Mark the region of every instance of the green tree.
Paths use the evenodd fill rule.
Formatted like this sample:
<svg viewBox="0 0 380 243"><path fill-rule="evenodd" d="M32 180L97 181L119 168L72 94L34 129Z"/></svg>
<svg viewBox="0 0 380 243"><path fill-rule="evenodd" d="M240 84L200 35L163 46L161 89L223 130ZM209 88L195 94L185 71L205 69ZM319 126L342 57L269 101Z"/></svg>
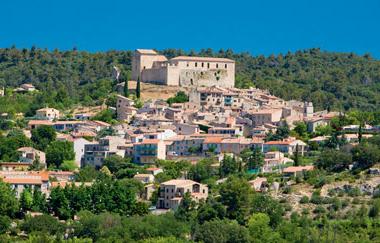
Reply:
<svg viewBox="0 0 380 243"><path fill-rule="evenodd" d="M180 220L183 220L188 221L194 218L195 214L196 204L196 202L192 200L190 193L187 192L183 197L183 198L180 204L176 210L175 213L175 217Z"/></svg>
<svg viewBox="0 0 380 243"><path fill-rule="evenodd" d="M300 165L299 150L299 145L297 142L294 156L294 164L295 166L299 166Z"/></svg>
<svg viewBox="0 0 380 243"><path fill-rule="evenodd" d="M31 139L35 144L37 148L43 151L45 151L50 143L56 140L56 132L53 127L45 125L42 125L32 130L32 134Z"/></svg>
<svg viewBox="0 0 380 243"><path fill-rule="evenodd" d="M261 148L255 147L255 148L249 149L248 148L243 150L240 155L241 158L245 166L248 170L257 169L264 165L264 156L260 149Z"/></svg>
<svg viewBox="0 0 380 243"><path fill-rule="evenodd" d="M345 169L348 169L348 167L352 162L352 158L351 154L342 151L331 149L325 149L321 154L317 160L316 163L316 167L324 169L330 171L339 172Z"/></svg>
<svg viewBox="0 0 380 243"><path fill-rule="evenodd" d="M19 208L19 204L17 198L16 200L15 192L11 189L9 184L5 183L0 180L0 214L10 216L8 217L13 217L18 210Z"/></svg>
<svg viewBox="0 0 380 243"><path fill-rule="evenodd" d="M211 165L212 165L213 161L212 159L205 159L201 160L196 164L190 167L188 174L188 177L193 180L199 182L203 182L209 179L215 175L215 173Z"/></svg>
<svg viewBox="0 0 380 243"><path fill-rule="evenodd" d="M295 125L294 129L293 129L297 134L300 139L306 139L308 138L307 127L306 123L304 122L296 122Z"/></svg>
<svg viewBox="0 0 380 243"><path fill-rule="evenodd" d="M0 133L0 160L8 162L13 161L18 161L19 157L19 154L17 150L18 148L27 146L31 146L32 144L31 140L25 136L21 130L12 130L6 135L8 136L2 136Z"/></svg>
<svg viewBox="0 0 380 243"><path fill-rule="evenodd" d="M88 166L84 166L86 167L81 168L79 172L75 174L75 180L81 182L91 182L97 178L99 174L99 173L95 168L95 167L87 165Z"/></svg>
<svg viewBox="0 0 380 243"><path fill-rule="evenodd" d="M177 92L175 96L168 99L167 98L167 103L170 105L174 103L184 103L189 101L189 97L187 96L185 92L181 91Z"/></svg>
<svg viewBox="0 0 380 243"><path fill-rule="evenodd" d="M234 174L238 172L238 166L239 166L237 161L236 161L235 157L233 157L226 155L221 162L220 167L220 173L221 177L224 177L230 175L230 174Z"/></svg>
<svg viewBox="0 0 380 243"><path fill-rule="evenodd" d="M45 194L42 193L40 189L36 188L34 188L33 195L33 199L32 208L31 206L32 211L36 211L46 213L47 211L47 203Z"/></svg>
<svg viewBox="0 0 380 243"><path fill-rule="evenodd" d="M380 151L379 147L373 144L367 143L362 143L352 148L351 152L353 156L353 161L357 162L359 167L359 168L363 169L368 168L374 165L375 164L380 162Z"/></svg>
<svg viewBox="0 0 380 243"><path fill-rule="evenodd" d="M69 219L72 215L72 210L71 210L69 205L69 201L65 194L63 189L59 187L54 187L51 191L49 202L49 207L55 215L59 217L61 219L65 220Z"/></svg>
<svg viewBox="0 0 380 243"><path fill-rule="evenodd" d="M116 118L116 113L110 109L105 109L96 114L92 119L95 120L102 121L108 123L114 123Z"/></svg>
<svg viewBox="0 0 380 243"><path fill-rule="evenodd" d="M3 234L5 234L10 228L11 224L11 220L8 216L4 215L0 215L0 235Z"/></svg>
<svg viewBox="0 0 380 243"><path fill-rule="evenodd" d="M270 219L270 226L275 227L279 225L281 223L284 210L279 202L272 198L268 195L262 194L255 194L252 201L252 209L253 213L264 213L268 215Z"/></svg>
<svg viewBox="0 0 380 243"><path fill-rule="evenodd" d="M24 212L25 212L31 209L33 204L33 197L32 193L29 188L25 188L27 189L24 189L20 196L20 203L21 211Z"/></svg>
<svg viewBox="0 0 380 243"><path fill-rule="evenodd" d="M220 199L223 204L227 207L227 216L231 219L236 219L238 222L243 223L247 220L250 213L250 205L251 197L253 192L251 187L246 180L239 178L234 177L230 177L227 181L221 184L220 191Z"/></svg>
<svg viewBox="0 0 380 243"><path fill-rule="evenodd" d="M194 235L195 241L199 242L210 243L245 243L249 241L248 232L246 228L240 225L235 221L225 219L223 220L215 219L217 220L207 221L202 225L196 228Z"/></svg>
<svg viewBox="0 0 380 243"><path fill-rule="evenodd" d="M21 226L21 229L28 233L37 232L43 232L48 233L52 235L62 235L64 232L64 226L55 218L49 215L40 215L42 216L28 217L26 218L24 222Z"/></svg>
<svg viewBox="0 0 380 243"><path fill-rule="evenodd" d="M57 140L59 141L54 141L50 143L46 150L46 159L48 166L53 165L57 168L60 168L61 164L65 161L70 160L74 160L75 156L74 147L73 148L73 143L68 141L61 141Z"/></svg>
<svg viewBox="0 0 380 243"><path fill-rule="evenodd" d="M212 200L208 200L207 202L200 205L198 210L197 211L197 219L199 224L203 224L204 222L209 221L215 219L222 219L224 218L226 214L226 210L224 206L224 205L219 202L209 202Z"/></svg>
<svg viewBox="0 0 380 243"><path fill-rule="evenodd" d="M250 235L251 241L252 242L276 242L274 238L276 237L275 234L269 224L270 222L270 218L264 213L256 213L251 216L248 222L248 230ZM277 234L277 238L279 237Z"/></svg>

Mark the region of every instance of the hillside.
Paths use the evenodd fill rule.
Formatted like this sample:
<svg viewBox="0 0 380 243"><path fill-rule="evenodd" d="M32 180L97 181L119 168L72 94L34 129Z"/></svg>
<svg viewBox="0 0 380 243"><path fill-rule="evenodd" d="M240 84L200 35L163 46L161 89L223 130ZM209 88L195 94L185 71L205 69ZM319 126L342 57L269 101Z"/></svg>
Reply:
<svg viewBox="0 0 380 243"><path fill-rule="evenodd" d="M203 50L198 53L191 51L187 53L181 50L168 49L160 52L169 57L180 55L192 55L226 57L236 60L236 87L242 87L257 86L258 88L269 89L273 94L286 99L311 100L318 109L348 110L354 108L365 110L379 109L380 99L380 61L372 58L368 55L360 56L349 53L322 52L318 48L275 56L252 56L247 53L234 53L230 50L214 52L210 49ZM68 51L51 51L35 48L27 49L7 48L0 50L0 85L15 87L26 82L32 83L45 94L39 98L39 104L52 104L65 107L79 102L89 104L96 104L107 96L113 89L111 74L113 65L118 65L125 72L131 68L131 59L132 51L114 51L91 53L76 50Z"/></svg>

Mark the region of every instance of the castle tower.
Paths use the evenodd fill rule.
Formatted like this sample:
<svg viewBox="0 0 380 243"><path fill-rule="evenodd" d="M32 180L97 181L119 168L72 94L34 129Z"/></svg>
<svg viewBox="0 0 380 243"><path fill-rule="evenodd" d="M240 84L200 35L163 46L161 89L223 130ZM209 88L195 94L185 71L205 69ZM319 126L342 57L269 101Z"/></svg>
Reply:
<svg viewBox="0 0 380 243"><path fill-rule="evenodd" d="M304 116L307 117L312 117L314 112L313 103L311 102L305 102L304 105Z"/></svg>
<svg viewBox="0 0 380 243"><path fill-rule="evenodd" d="M145 81L142 78L142 71L146 69L151 69L153 66L155 62L166 61L168 61L166 57L162 55L159 55L156 51L149 49L137 49L134 54L132 58L132 75L131 79L136 81L139 76L141 81Z"/></svg>

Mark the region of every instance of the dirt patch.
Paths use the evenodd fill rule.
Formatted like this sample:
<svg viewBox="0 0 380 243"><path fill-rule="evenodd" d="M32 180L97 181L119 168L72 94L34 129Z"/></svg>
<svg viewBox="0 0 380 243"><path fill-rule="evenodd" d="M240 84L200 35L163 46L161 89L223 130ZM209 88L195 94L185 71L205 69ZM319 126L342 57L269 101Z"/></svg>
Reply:
<svg viewBox="0 0 380 243"><path fill-rule="evenodd" d="M165 100L171 97L175 96L175 94L179 91L186 91L186 88L183 87L173 86L160 85L147 83L141 83L141 96L142 100L146 101L147 100L159 99L163 99ZM129 81L128 85L129 89L133 92L132 90L135 90L137 82L135 81Z"/></svg>

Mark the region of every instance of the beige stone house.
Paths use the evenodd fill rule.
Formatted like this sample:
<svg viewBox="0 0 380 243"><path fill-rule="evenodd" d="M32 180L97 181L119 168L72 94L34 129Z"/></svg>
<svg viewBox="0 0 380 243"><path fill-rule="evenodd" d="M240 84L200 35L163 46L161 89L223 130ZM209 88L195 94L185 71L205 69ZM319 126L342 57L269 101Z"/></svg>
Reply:
<svg viewBox="0 0 380 243"><path fill-rule="evenodd" d="M34 161L38 159L40 163L41 164L45 166L46 164L46 156L44 152L38 150L31 147L22 147L16 150L19 152L20 152L19 162L28 163L32 164Z"/></svg>
<svg viewBox="0 0 380 243"><path fill-rule="evenodd" d="M60 113L58 109L53 108L45 107L47 108L43 108L36 111L36 117L40 119L44 119L49 120L59 119L60 117Z"/></svg>
<svg viewBox="0 0 380 243"><path fill-rule="evenodd" d="M174 180L170 180L166 182L160 184L159 199L158 197L157 207L165 209L173 209L177 208L180 204L185 194L185 193L189 193L191 197L194 201L206 200L208 196L208 187L202 184L191 180L176 179Z"/></svg>

